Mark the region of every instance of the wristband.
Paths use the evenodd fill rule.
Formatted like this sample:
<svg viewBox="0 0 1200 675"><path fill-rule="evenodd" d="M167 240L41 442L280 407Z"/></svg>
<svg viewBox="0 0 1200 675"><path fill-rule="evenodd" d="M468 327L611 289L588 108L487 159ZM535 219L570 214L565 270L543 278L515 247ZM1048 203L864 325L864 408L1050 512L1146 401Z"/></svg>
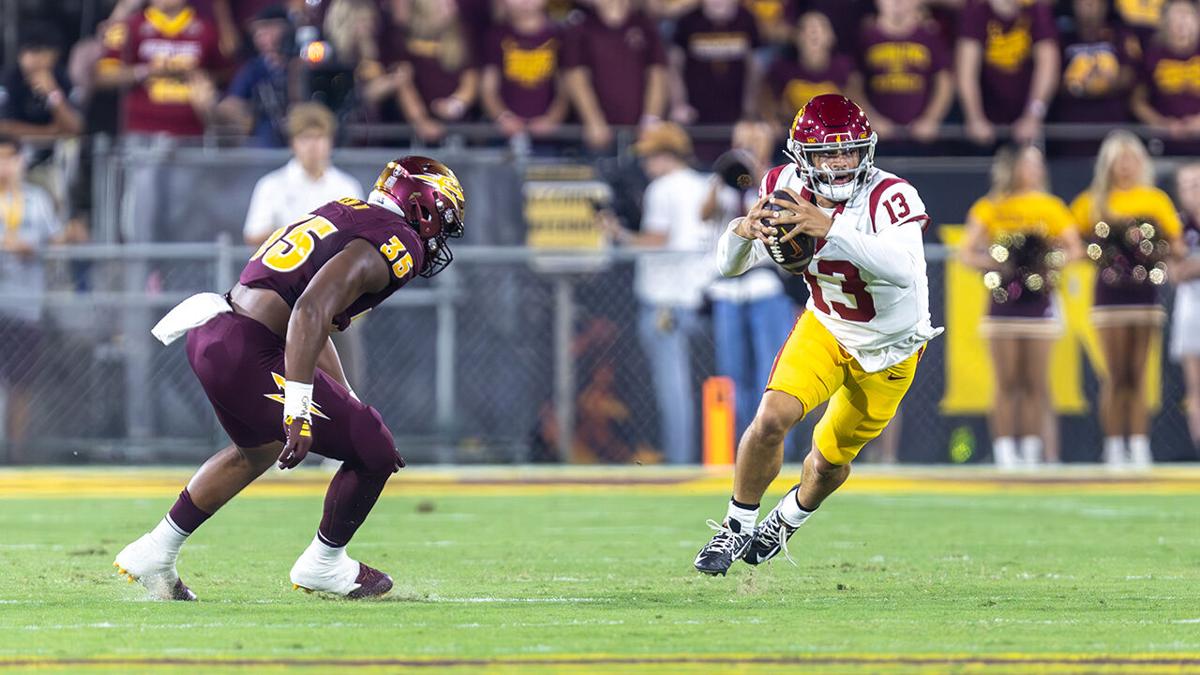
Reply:
<svg viewBox="0 0 1200 675"><path fill-rule="evenodd" d="M1034 99L1029 102L1027 109L1030 115L1039 120L1043 119L1046 115L1047 111L1047 105L1040 100Z"/></svg>
<svg viewBox="0 0 1200 675"><path fill-rule="evenodd" d="M50 92L46 97L46 102L49 108L56 108L65 101L65 96L61 91L56 89L56 90Z"/></svg>
<svg viewBox="0 0 1200 675"><path fill-rule="evenodd" d="M313 384L286 380L284 388L284 418L300 418L311 421L311 403L313 391Z"/></svg>

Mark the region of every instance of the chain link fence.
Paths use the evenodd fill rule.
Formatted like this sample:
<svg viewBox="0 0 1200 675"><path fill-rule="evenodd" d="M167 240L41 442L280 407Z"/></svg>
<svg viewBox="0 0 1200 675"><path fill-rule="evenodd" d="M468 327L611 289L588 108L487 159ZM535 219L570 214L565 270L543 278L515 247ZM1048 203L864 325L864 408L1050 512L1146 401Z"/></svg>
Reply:
<svg viewBox="0 0 1200 675"><path fill-rule="evenodd" d="M639 340L633 252L552 260L532 250L513 247L463 247L449 270L432 280L412 283L338 339L353 385L365 401L378 408L395 433L403 454L416 462L648 462L660 459L663 439L650 359ZM173 304L192 293L228 287L250 250L221 240L215 244L103 245L54 249L46 254L47 291L38 297L0 294L0 384L3 390L3 457L13 463L82 462L195 462L226 442L179 344L163 347L147 331ZM903 462L977 461L989 457L983 414L946 415L941 407L947 380L946 337L931 342L894 429L865 453L867 459L896 447ZM1159 459L1187 459L1191 452L1181 405L1183 390L1177 365L1163 362L1162 405L1152 430ZM699 329L691 341L691 388L675 393L699 411L702 380L715 373L711 318L701 312ZM1097 459L1101 436L1094 414L1062 416L1063 456L1068 462ZM935 324L945 324L945 249L930 246L930 290ZM817 416L812 414L793 434L788 458L799 459ZM1096 377L1085 364L1083 388L1094 409ZM36 318L15 311L38 307Z"/></svg>

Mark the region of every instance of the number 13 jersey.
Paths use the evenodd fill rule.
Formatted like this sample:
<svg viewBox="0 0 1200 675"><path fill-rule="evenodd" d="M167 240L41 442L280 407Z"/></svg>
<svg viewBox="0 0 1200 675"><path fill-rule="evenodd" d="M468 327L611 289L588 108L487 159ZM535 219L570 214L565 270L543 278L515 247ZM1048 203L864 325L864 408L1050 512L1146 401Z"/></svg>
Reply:
<svg viewBox="0 0 1200 675"><path fill-rule="evenodd" d="M873 168L864 186L848 201L823 211L833 219L827 238L817 240L813 258L804 274L811 294L806 306L866 372L879 372L906 359L944 330L931 325L922 233L930 220L919 194L911 184L888 172ZM755 263L770 257L763 242L746 240L735 234L731 225L718 244L718 264L725 276L739 275ZM789 188L808 201L814 199L791 163L772 168L761 182L760 197L777 189Z"/></svg>
<svg viewBox="0 0 1200 675"><path fill-rule="evenodd" d="M390 270L388 285L380 291L362 295L334 318L334 328L345 331L353 319L371 310L418 274L424 263L424 248L415 230L389 210L350 197L325 204L292 224L278 229L264 242L242 271L239 280L244 286L274 290L292 307L324 264L356 239L363 239L373 246L385 260Z"/></svg>

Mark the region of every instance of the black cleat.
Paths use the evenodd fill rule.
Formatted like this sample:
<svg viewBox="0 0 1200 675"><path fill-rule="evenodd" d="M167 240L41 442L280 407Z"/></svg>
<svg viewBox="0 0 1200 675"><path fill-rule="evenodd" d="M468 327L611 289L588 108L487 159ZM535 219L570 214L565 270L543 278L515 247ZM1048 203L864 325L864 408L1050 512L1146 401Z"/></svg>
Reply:
<svg viewBox="0 0 1200 675"><path fill-rule="evenodd" d="M709 519L706 523L717 532L710 541L699 552L694 562L694 566L699 572L710 575L725 575L734 562L746 552L753 539L753 531L743 533L741 521L731 519L721 524Z"/></svg>
<svg viewBox="0 0 1200 675"><path fill-rule="evenodd" d="M782 551L789 562L795 565L787 550L787 542L797 529L784 522L777 505L755 529L751 543L744 555L743 560L750 565L758 565L771 559Z"/></svg>

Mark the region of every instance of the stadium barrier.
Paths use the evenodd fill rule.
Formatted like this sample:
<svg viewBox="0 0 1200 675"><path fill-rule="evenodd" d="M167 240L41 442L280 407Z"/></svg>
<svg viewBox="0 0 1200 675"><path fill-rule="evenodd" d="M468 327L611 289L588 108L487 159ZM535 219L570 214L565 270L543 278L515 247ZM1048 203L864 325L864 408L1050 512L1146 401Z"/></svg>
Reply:
<svg viewBox="0 0 1200 675"><path fill-rule="evenodd" d="M595 254L516 247L463 246L456 249L456 261L443 275L408 286L350 329L340 344L354 388L392 426L403 454L416 463L604 462L655 461L659 430L651 371L639 345L633 281L635 259L648 253L618 249ZM32 376L23 392L32 410L21 447L6 437L4 457L13 462L169 462L198 460L226 442L178 343L165 348L150 337L149 327L175 303L192 293L230 287L251 250L224 237L212 243L102 244L46 249L47 290L42 295L0 294L0 312L33 305L42 309L31 343L0 345L4 359L17 359ZM931 343L890 437L903 462L972 462L989 456L984 418L992 396L986 349L973 329L983 305L983 286L950 260L945 246L928 246L932 317L950 331ZM1099 430L1093 414L1096 383L1085 336L1068 331L1052 365L1056 407L1062 412L1063 455L1069 461L1092 461L1098 457ZM1153 428L1159 459L1189 458L1179 372L1158 353L1154 383L1159 411ZM714 373L712 333L706 316L702 332L692 345L693 388L678 394L695 402L699 425L702 383ZM814 415L795 430L787 452L792 460L807 446Z"/></svg>

